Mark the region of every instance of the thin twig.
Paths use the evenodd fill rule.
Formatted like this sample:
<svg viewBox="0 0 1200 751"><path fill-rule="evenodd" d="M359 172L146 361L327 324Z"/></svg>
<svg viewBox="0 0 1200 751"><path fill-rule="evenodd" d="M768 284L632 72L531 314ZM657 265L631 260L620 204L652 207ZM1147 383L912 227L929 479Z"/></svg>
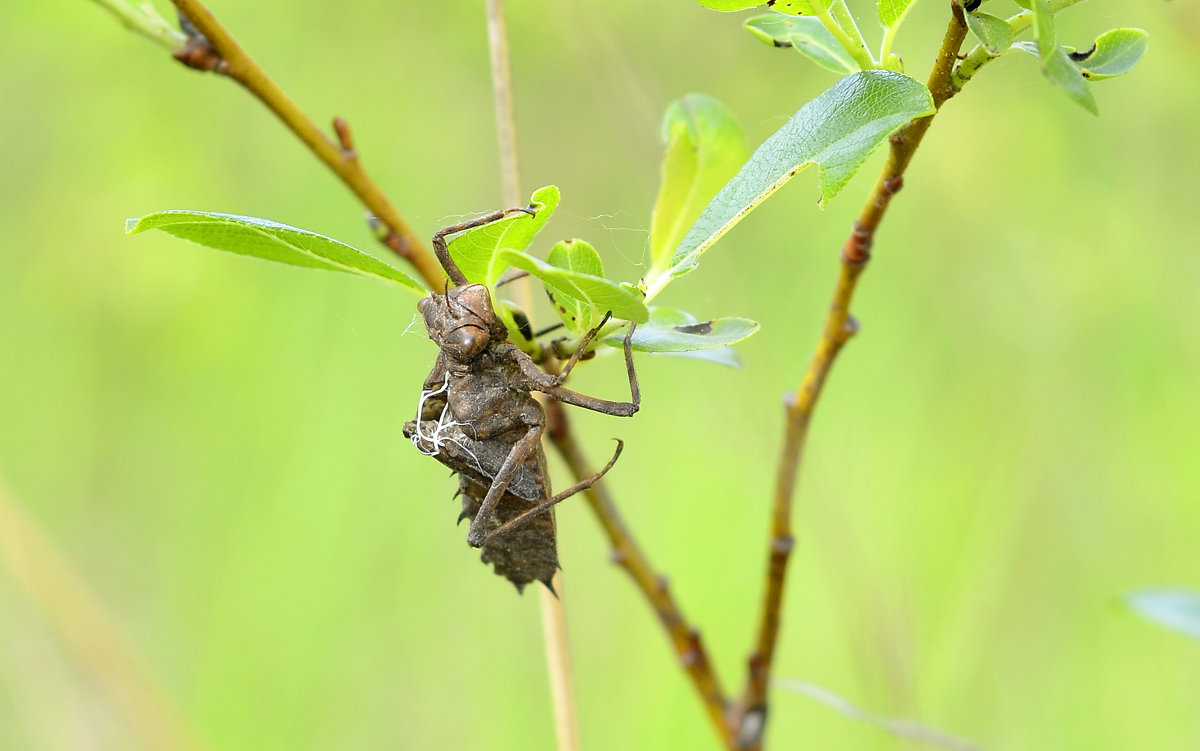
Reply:
<svg viewBox="0 0 1200 751"><path fill-rule="evenodd" d="M553 592L545 588L538 588L557 745L558 751L580 751L582 747L575 696L564 605L565 590L560 569L552 579ZM486 0L486 15L501 175L502 200L504 206L518 206L521 202L514 102L504 0ZM528 313L533 303L529 280L525 278L514 286L520 305Z"/></svg>
<svg viewBox="0 0 1200 751"><path fill-rule="evenodd" d="M203 746L133 651L128 647L97 597L63 555L58 552L36 523L9 494L0 477L0 561L26 596L41 609L65 647L116 713L124 719L145 748L166 751L203 751Z"/></svg>
<svg viewBox="0 0 1200 751"><path fill-rule="evenodd" d="M561 569L553 576L552 583L557 597L544 587L539 588L542 620L552 705L554 712L556 738L558 751L578 751L582 748L565 616L564 599L565 593Z"/></svg>
<svg viewBox="0 0 1200 751"><path fill-rule="evenodd" d="M608 536L612 547L611 559L625 569L655 611L672 644L680 662L704 703L710 721L726 748L734 748L728 717L729 702L711 662L699 631L690 626L670 591L667 578L656 572L619 514L605 484L601 480L585 491L585 496L592 510ZM565 411L560 403L552 402L547 407L547 435L575 477L591 477L592 467L573 438Z"/></svg>
<svg viewBox="0 0 1200 751"><path fill-rule="evenodd" d="M195 49L186 49L175 56L186 64L203 69L211 69L236 81L265 105L357 196L365 207L389 230L384 243L414 266L432 289L441 288L444 277L443 271L433 255L362 166L356 154L348 154L343 144L332 141L265 72L203 4L197 0L171 0L204 40L191 40L200 45L207 45L216 56L216 61L199 56L203 62L197 63L189 56ZM349 137L349 131L343 120L338 136L344 143Z"/></svg>
<svg viewBox="0 0 1200 751"><path fill-rule="evenodd" d="M491 69L496 115L496 129L499 149L503 198L505 206L518 206L521 201L513 90L504 4L504 0L487 0L486 9Z"/></svg>
<svg viewBox="0 0 1200 751"><path fill-rule="evenodd" d="M831 367L844 344L857 331L857 323L850 315L850 305L858 280L870 258L874 235L893 197L903 184L903 175L933 119L933 114L912 122L890 138L890 155L842 250L840 274L823 330L799 388L786 399L785 437L778 464L771 522L769 553L763 599L755 649L749 658L747 682L740 709L739 745L746 749L760 749L768 702L767 692L777 644L787 567L794 544L791 526L793 499L801 457L812 414ZM962 9L957 0L951 0L952 16L928 82L937 109L957 91L951 84L951 73L967 31Z"/></svg>
<svg viewBox="0 0 1200 751"><path fill-rule="evenodd" d="M918 743L934 746L954 751L983 751L981 748L970 742L945 733L937 729L908 719L888 717L871 712L858 706L841 696L818 685L794 679L780 679L775 682L775 687L808 697L852 719L872 725L894 736Z"/></svg>

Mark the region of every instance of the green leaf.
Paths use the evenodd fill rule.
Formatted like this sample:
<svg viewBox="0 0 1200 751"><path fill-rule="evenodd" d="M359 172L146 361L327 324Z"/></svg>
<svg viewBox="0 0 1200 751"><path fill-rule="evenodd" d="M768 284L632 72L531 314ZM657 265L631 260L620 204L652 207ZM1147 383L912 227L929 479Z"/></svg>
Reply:
<svg viewBox="0 0 1200 751"><path fill-rule="evenodd" d="M884 28L887 29L900 24L908 12L915 0L878 0L878 13L879 19Z"/></svg>
<svg viewBox="0 0 1200 751"><path fill-rule="evenodd" d="M1148 47L1148 34L1144 30L1135 28L1121 28L1109 30L1096 39L1091 49L1085 52L1069 51L1068 56L1085 79L1098 80L1119 76L1129 71L1138 63Z"/></svg>
<svg viewBox="0 0 1200 751"><path fill-rule="evenodd" d="M744 24L745 28L756 37L768 44L777 47L792 47L824 68L840 74L851 73L861 69L841 44L819 19L807 16L793 17L778 12L750 18Z"/></svg>
<svg viewBox="0 0 1200 751"><path fill-rule="evenodd" d="M397 269L373 257L335 240L315 233L259 218L217 213L178 210L155 213L126 221L126 234L134 234L154 229L216 249L297 266L349 272L389 282L422 295L428 292L421 284Z"/></svg>
<svg viewBox="0 0 1200 751"><path fill-rule="evenodd" d="M697 0L701 5L715 10L724 11L734 11L746 9L765 4L766 0L758 2L747 2L744 0Z"/></svg>
<svg viewBox="0 0 1200 751"><path fill-rule="evenodd" d="M902 74L888 71L868 70L848 76L802 107L789 121L758 148L739 172L708 205L673 254L670 275L676 276L689 272L698 264L699 257L733 226L802 169L811 164L819 165L822 187L822 206L844 186L870 154L894 132L911 120L935 112L932 99L924 85Z"/></svg>
<svg viewBox="0 0 1200 751"><path fill-rule="evenodd" d="M737 11L765 5L772 7L781 12L796 15L811 15L814 11L814 5L813 0L766 0L762 2L748 2L744 0L697 0L702 6L722 11ZM830 5L833 0L815 0L825 7Z"/></svg>
<svg viewBox="0 0 1200 751"><path fill-rule="evenodd" d="M632 340L633 349L644 352L661 353L677 353L720 348L742 341L757 332L760 327L758 323L749 319L736 317L719 318L701 322L690 314L673 308L658 307L651 310L649 321L638 326ZM623 347L624 332L617 332L605 338L605 343L618 348Z"/></svg>
<svg viewBox="0 0 1200 751"><path fill-rule="evenodd" d="M666 357L704 361L736 369L742 367L742 362L738 352L732 345L712 349L688 351L682 352L668 352L652 353L653 357Z"/></svg>
<svg viewBox="0 0 1200 751"><path fill-rule="evenodd" d="M571 272L604 278L602 259L592 246L585 241L574 239L559 242L550 251L546 260L549 265ZM547 285L547 291L553 305L567 328L574 333L582 334L592 328L599 320L605 311L597 311L590 301L577 298L561 290L556 291Z"/></svg>
<svg viewBox="0 0 1200 751"><path fill-rule="evenodd" d="M1001 55L1011 47L1014 39L1012 28L1008 22L1000 18L982 12L978 11L966 14L967 24L973 34L991 57L995 57Z"/></svg>
<svg viewBox="0 0 1200 751"><path fill-rule="evenodd" d="M643 322L648 321L649 313L643 301L643 294L633 286L625 283L617 283L596 275L559 268L523 252L509 249L503 249L497 254L501 263L525 270L542 281L550 293L557 296L561 295L585 302L601 314L610 310L615 318Z"/></svg>
<svg viewBox="0 0 1200 751"><path fill-rule="evenodd" d="M833 0L777 0L766 3L775 10L784 13L792 15L814 15L819 2L820 7L827 8L833 3Z"/></svg>
<svg viewBox="0 0 1200 751"><path fill-rule="evenodd" d="M560 200L560 192L556 186L550 185L535 191L531 198L531 204L536 210L535 216L517 212L495 222L468 230L453 237L448 244L449 253L469 281L493 287L505 268L498 260L498 253L501 249L524 250L551 217Z"/></svg>
<svg viewBox="0 0 1200 751"><path fill-rule="evenodd" d="M1048 78L1071 98L1094 114L1098 114L1098 108L1087 81L1062 47L1058 46L1052 13L1046 0L1032 0L1033 12L1033 32L1044 72Z"/></svg>
<svg viewBox="0 0 1200 751"><path fill-rule="evenodd" d="M746 160L747 150L741 129L731 113L717 101L708 96L693 94L671 104L664 119L663 134L668 144L662 167L662 182L653 213L650 239L651 269L646 276L653 278L666 269L671 253L707 204Z"/></svg>
<svg viewBox="0 0 1200 751"><path fill-rule="evenodd" d="M588 242L577 239L572 239L558 242L549 252L547 260L549 264L566 270L600 277L604 277L603 263L597 251Z"/></svg>
<svg viewBox="0 0 1200 751"><path fill-rule="evenodd" d="M1187 590L1152 590L1131 594L1127 599L1129 606L1140 615L1161 625L1194 638L1200 641L1200 592Z"/></svg>

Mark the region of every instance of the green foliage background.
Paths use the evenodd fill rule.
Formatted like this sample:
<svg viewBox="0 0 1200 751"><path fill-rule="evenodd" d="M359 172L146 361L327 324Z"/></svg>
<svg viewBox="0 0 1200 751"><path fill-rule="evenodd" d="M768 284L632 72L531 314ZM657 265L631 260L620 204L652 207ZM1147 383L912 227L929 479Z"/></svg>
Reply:
<svg viewBox="0 0 1200 751"><path fill-rule="evenodd" d="M518 596L466 547L444 467L415 453L400 434L434 354L407 295L359 279L270 266L157 236L124 237L123 219L171 207L267 216L376 251L355 200L258 106L228 82L185 70L87 4L10 3L0 37L0 465L14 491L81 569L214 751L302 751L332 748L550 748L553 743L536 595ZM939 117L882 232L855 311L865 328L841 358L819 411L803 473L779 675L815 681L875 710L918 718L993 748L1183 749L1200 745L1200 653L1192 642L1134 619L1116 605L1122 592L1160 585L1200 586L1200 265L1194 221L1200 177L1200 12L1192 3L1092 0L1060 17L1060 38L1083 45L1113 24L1145 27L1154 41L1132 75L1095 86L1102 117L1095 120L1044 81L1033 58L1013 54L987 68ZM728 685L740 681L760 591L768 502L781 428L779 395L797 383L822 319L841 242L876 171L877 158L822 212L814 171L806 172L722 240L697 271L658 300L703 315L744 315L763 322L737 371L685 360L640 358L644 411L628 422L582 413L576 423L597 462L619 434L628 449L609 480L632 525L709 641ZM690 0L509 4L524 188L559 184L564 202L534 252L560 237L588 238L614 278L638 278L658 176L660 116L670 100L701 90L729 105L755 145L835 79L790 51L769 49L740 29L740 17L709 12ZM310 114L348 117L366 163L421 233L500 204L482 2L214 3L214 10ZM700 709L645 606L617 569L582 502L559 511L567 603L585 742L589 748L716 748ZM0 575L0 749L136 749L6 576ZM771 732L775 747L891 749L899 743L800 697L777 693ZM917 3L897 42L911 74L923 79L945 23L944 2ZM591 393L622 395L620 367L613 358L580 370L576 386Z"/></svg>

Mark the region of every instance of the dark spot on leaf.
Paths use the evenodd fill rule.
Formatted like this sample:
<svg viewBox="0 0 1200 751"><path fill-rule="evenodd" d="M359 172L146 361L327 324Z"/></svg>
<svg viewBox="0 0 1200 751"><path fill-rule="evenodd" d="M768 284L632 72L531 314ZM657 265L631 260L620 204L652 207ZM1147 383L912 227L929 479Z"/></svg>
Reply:
<svg viewBox="0 0 1200 751"><path fill-rule="evenodd" d="M780 48L791 47L793 46L792 42L784 40L775 39L773 42L775 47Z"/></svg>
<svg viewBox="0 0 1200 751"><path fill-rule="evenodd" d="M1086 60L1094 54L1096 50L1096 44L1093 43L1092 47L1084 52L1077 51L1069 52L1068 55L1074 62L1082 62Z"/></svg>
<svg viewBox="0 0 1200 751"><path fill-rule="evenodd" d="M531 324L528 318L521 310L513 310L513 318L522 337L527 341L532 341L534 337Z"/></svg>
<svg viewBox="0 0 1200 751"><path fill-rule="evenodd" d="M963 7L968 12L972 12L976 10L981 6L982 0L967 0Z"/></svg>
<svg viewBox="0 0 1200 751"><path fill-rule="evenodd" d="M673 327L677 331L683 333L704 335L712 332L712 320L693 324L682 325Z"/></svg>

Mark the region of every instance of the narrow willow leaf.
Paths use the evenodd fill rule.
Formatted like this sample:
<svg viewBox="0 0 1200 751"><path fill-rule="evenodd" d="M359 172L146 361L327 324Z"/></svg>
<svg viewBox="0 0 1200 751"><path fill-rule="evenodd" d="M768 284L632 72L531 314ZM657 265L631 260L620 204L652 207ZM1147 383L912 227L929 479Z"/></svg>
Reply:
<svg viewBox="0 0 1200 751"><path fill-rule="evenodd" d="M901 23L911 7L914 3L914 0L878 0L878 13L879 19L884 28L887 29L897 26Z"/></svg>
<svg viewBox="0 0 1200 751"><path fill-rule="evenodd" d="M1100 80L1121 75L1132 69L1140 60L1148 46L1148 34L1144 30L1135 28L1121 28L1109 30L1096 39L1091 49L1083 52L1072 51L1068 52L1069 59L1077 66L1084 78L1091 80Z"/></svg>
<svg viewBox="0 0 1200 751"><path fill-rule="evenodd" d="M571 272L604 278L602 259L592 246L585 241L574 239L559 242L550 251L546 260L549 265ZM547 292L556 311L568 329L575 334L582 334L594 326L605 311L597 311L591 301L578 298L547 286Z"/></svg>
<svg viewBox="0 0 1200 751"><path fill-rule="evenodd" d="M973 34L990 56L995 57L1001 55L1011 47L1014 39L1012 28L1007 21L992 15L977 11L966 14L967 24Z"/></svg>
<svg viewBox="0 0 1200 751"><path fill-rule="evenodd" d="M792 47L824 68L840 74L851 73L861 69L852 57L819 19L809 16L792 17L778 12L750 18L744 24L745 28L756 37L768 44L777 47Z"/></svg>
<svg viewBox="0 0 1200 751"><path fill-rule="evenodd" d="M155 213L126 221L126 234L134 234L156 228L175 236L212 248L297 266L349 272L392 283L421 295L427 292L421 284L392 266L340 242L312 232L258 218L219 213L178 210Z"/></svg>
<svg viewBox="0 0 1200 751"><path fill-rule="evenodd" d="M662 183L653 212L650 241L651 267L648 277L654 277L666 268L671 253L707 204L744 163L748 153L742 132L735 118L724 106L711 97L693 94L671 104L664 119L663 136L668 144L662 167Z"/></svg>
<svg viewBox="0 0 1200 751"><path fill-rule="evenodd" d="M1200 641L1200 591L1180 590L1152 590L1130 594L1127 599L1129 606L1140 615L1161 625L1194 638Z"/></svg>
<svg viewBox="0 0 1200 751"><path fill-rule="evenodd" d="M668 352L654 353L654 357L670 357L705 361L732 368L741 368L742 362L737 350L732 346L725 346L713 349L699 350L680 352Z"/></svg>
<svg viewBox="0 0 1200 751"><path fill-rule="evenodd" d="M1062 47L1058 45L1052 13L1046 0L1032 0L1033 12L1033 32L1044 72L1048 78L1071 98L1094 114L1098 114L1098 108L1087 81Z"/></svg>
<svg viewBox="0 0 1200 751"><path fill-rule="evenodd" d="M501 263L525 270L542 281L552 295L562 295L586 302L601 315L610 310L614 318L644 322L648 320L649 314L643 300L643 294L633 286L623 283L617 283L599 276L559 268L523 252L509 249L502 249L498 255Z"/></svg>
<svg viewBox="0 0 1200 751"><path fill-rule="evenodd" d="M498 260L498 251L502 249L524 250L551 217L560 200L560 192L556 186L550 185L535 191L531 198L531 204L536 210L536 216L520 213L515 213L495 222L468 230L453 237L447 245L450 253L468 281L493 287L505 268Z"/></svg>
<svg viewBox="0 0 1200 751"><path fill-rule="evenodd" d="M671 308L658 307L651 311L649 321L636 329L632 341L633 348L638 351L660 353L670 352L675 353L721 348L742 341L758 331L760 324L747 318L729 317L699 321L691 314ZM605 343L618 348L623 347L624 333L618 332L606 337Z"/></svg>
<svg viewBox="0 0 1200 751"><path fill-rule="evenodd" d="M724 11L731 11L742 10L759 6L764 4L766 0L754 2L748 2L745 0L697 0L701 5L715 10Z"/></svg>
<svg viewBox="0 0 1200 751"><path fill-rule="evenodd" d="M819 2L821 8L827 8L832 5L834 0L774 0L766 3L770 7L777 11L793 15L814 15Z"/></svg>
<svg viewBox="0 0 1200 751"><path fill-rule="evenodd" d="M759 147L735 177L725 186L705 209L673 254L670 272L674 277L689 272L697 265L700 256L730 228L806 166L818 164L822 185L822 206L844 186L870 154L894 132L911 120L935 112L932 97L924 85L902 74L888 71L868 70L848 76L805 105L782 127Z"/></svg>

